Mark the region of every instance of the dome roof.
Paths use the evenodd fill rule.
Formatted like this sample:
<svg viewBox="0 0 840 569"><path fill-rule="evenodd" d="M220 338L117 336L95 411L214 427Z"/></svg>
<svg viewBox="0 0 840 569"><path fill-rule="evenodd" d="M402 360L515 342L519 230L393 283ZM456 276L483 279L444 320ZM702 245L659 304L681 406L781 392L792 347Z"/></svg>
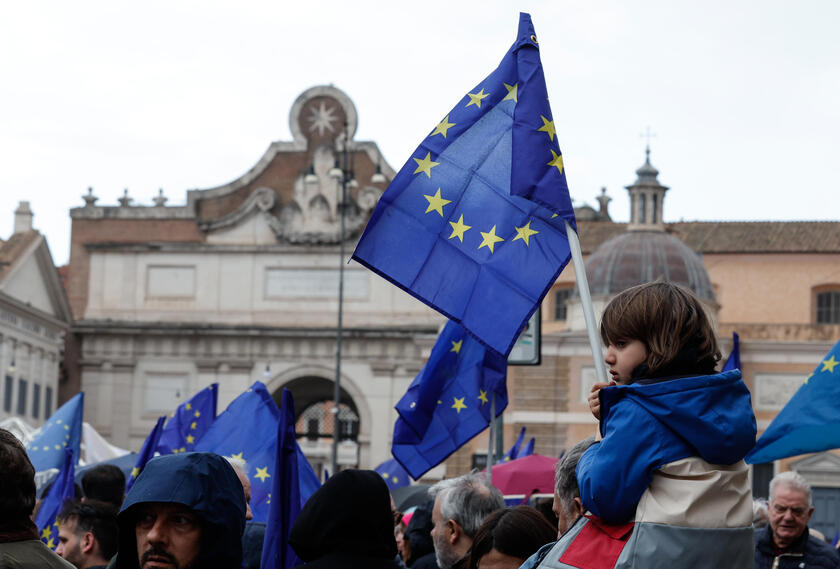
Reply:
<svg viewBox="0 0 840 569"><path fill-rule="evenodd" d="M677 238L664 232L652 231L635 231L621 234L605 242L595 250L586 263L586 271L592 296L614 295L630 287L660 279L688 287L701 299L715 302L715 295L708 274L698 254Z"/></svg>

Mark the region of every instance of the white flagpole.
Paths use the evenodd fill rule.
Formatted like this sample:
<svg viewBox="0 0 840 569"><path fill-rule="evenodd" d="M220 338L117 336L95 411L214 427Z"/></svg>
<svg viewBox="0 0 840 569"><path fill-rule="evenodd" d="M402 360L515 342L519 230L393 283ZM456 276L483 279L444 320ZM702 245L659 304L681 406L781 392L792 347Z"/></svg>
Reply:
<svg viewBox="0 0 840 569"><path fill-rule="evenodd" d="M491 389L491 419L489 429L489 438L490 440L488 448L487 463L487 480L489 485L492 485L492 466L494 463L494 446L496 435L496 426L495 407L496 403L495 398L495 391Z"/></svg>
<svg viewBox="0 0 840 569"><path fill-rule="evenodd" d="M597 381L605 382L609 380L607 374L593 306L583 261L579 238L577 234L566 220L565 225L572 258L574 264L577 282L589 340L595 366Z"/></svg>

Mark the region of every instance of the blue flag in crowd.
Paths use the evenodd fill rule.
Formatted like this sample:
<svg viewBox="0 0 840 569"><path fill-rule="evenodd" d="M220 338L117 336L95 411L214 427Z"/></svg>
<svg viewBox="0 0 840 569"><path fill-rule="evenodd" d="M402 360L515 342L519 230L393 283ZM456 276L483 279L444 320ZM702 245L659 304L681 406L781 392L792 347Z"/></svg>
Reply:
<svg viewBox="0 0 840 569"><path fill-rule="evenodd" d="M214 383L200 391L186 402L180 405L166 423L161 435L157 450L161 454L166 454L193 451L195 445L209 428L215 419L217 407L217 394L218 384Z"/></svg>
<svg viewBox="0 0 840 569"><path fill-rule="evenodd" d="M276 404L263 383L258 381L233 401L216 419L196 446L195 451L208 451L243 460L247 465L246 470L252 484L252 497L251 506L255 522L267 521L274 472L278 425L280 414ZM319 486L320 482L302 452L298 447L298 463L301 506Z"/></svg>
<svg viewBox="0 0 840 569"><path fill-rule="evenodd" d="M517 456L517 458L520 458L532 455L534 452L535 443L535 439L533 436L528 442L524 448Z"/></svg>
<svg viewBox="0 0 840 569"><path fill-rule="evenodd" d="M73 450L73 457L79 457L82 429L84 393L80 392L65 403L51 416L41 428L38 433L25 447L36 472L54 468L60 468L65 462L65 449L69 448Z"/></svg>
<svg viewBox="0 0 840 569"><path fill-rule="evenodd" d="M739 337L737 333L733 331L733 346L729 356L722 369L722 371L727 371L735 369L741 370Z"/></svg>
<svg viewBox="0 0 840 569"><path fill-rule="evenodd" d="M524 439L526 428L524 425L520 430L519 434L516 440L509 450L498 462L508 462L515 459L519 456L520 448Z"/></svg>
<svg viewBox="0 0 840 569"><path fill-rule="evenodd" d="M529 15L521 13L518 38L495 71L464 96L421 143L382 195L352 257L456 322L500 354L507 355L528 320L571 257L564 222L576 226L533 28Z"/></svg>
<svg viewBox="0 0 840 569"><path fill-rule="evenodd" d="M35 520L35 524L38 529L40 538L50 549L55 550L59 543L58 517L65 501L74 498L74 483L75 455L72 449L68 448L62 451L63 456L63 463L47 494L43 497L41 505Z"/></svg>
<svg viewBox="0 0 840 569"><path fill-rule="evenodd" d="M411 479L408 473L399 462L392 458L383 462L373 470L380 474L390 490L410 485Z"/></svg>
<svg viewBox="0 0 840 569"><path fill-rule="evenodd" d="M277 434L277 449L273 472L271 493L274 497L270 502L260 567L267 569L290 569L303 563L289 544L290 531L302 508L299 480L298 451L295 428L296 417L293 399L290 391L284 388L282 392L282 403Z"/></svg>
<svg viewBox="0 0 840 569"><path fill-rule="evenodd" d="M497 417L507 405L506 379L507 363L503 356L485 347L455 322L451 321L446 324L432 350L429 360L411 384L406 393L395 406L399 415L394 430L392 454L415 480L427 472L488 426L491 418L491 399L495 393L495 408Z"/></svg>
<svg viewBox="0 0 840 569"><path fill-rule="evenodd" d="M746 456L746 462L753 464L764 463L792 456L815 452L819 452L840 447L840 408L837 403L840 399L840 342L838 342L807 378L790 400L761 435L752 451Z"/></svg>
<svg viewBox="0 0 840 569"><path fill-rule="evenodd" d="M150 432L143 444L139 453L135 464L126 483L126 492L128 492L145 466L147 462L155 456L155 451L158 446L162 434L164 423L166 420L166 416L160 416L157 421L156 424Z"/></svg>

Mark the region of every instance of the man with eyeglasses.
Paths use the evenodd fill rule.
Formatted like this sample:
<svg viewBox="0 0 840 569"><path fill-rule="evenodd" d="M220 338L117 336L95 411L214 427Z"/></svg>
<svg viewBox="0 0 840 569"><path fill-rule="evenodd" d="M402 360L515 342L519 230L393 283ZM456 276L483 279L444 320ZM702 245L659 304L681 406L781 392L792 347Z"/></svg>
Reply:
<svg viewBox="0 0 840 569"><path fill-rule="evenodd" d="M811 500L811 488L803 477L794 471L780 473L770 482L770 498L768 503L769 523L765 528L755 532L755 569L788 569L814 568L835 569L840 568L840 556L835 549L826 543L809 535L808 523L814 510Z"/></svg>

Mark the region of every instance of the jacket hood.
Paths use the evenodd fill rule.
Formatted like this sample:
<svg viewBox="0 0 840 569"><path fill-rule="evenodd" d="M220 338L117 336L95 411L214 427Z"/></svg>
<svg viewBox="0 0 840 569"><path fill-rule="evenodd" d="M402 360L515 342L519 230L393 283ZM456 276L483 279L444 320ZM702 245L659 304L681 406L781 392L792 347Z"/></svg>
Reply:
<svg viewBox="0 0 840 569"><path fill-rule="evenodd" d="M416 508L405 531L404 538L410 541L411 558L407 560L407 565L411 565L413 562L427 554L434 551L434 546L430 533L434 526L432 519L433 501L429 501Z"/></svg>
<svg viewBox="0 0 840 569"><path fill-rule="evenodd" d="M290 535L290 543L301 560L309 562L331 554L388 559L393 559L397 554L389 492L386 484L377 472L366 470L345 470L334 475L308 499L293 526Z"/></svg>
<svg viewBox="0 0 840 569"><path fill-rule="evenodd" d="M722 373L674 379L646 385L637 384L608 387L601 390L602 416L609 420L609 409L623 399L629 399L646 410L667 429L673 432L696 450L697 456L712 464L733 464L743 459L755 444L756 424L749 391L741 379L740 370L733 370Z"/></svg>
<svg viewBox="0 0 840 569"><path fill-rule="evenodd" d="M118 517L119 533L119 547L116 563L116 569L135 569L139 566L134 526L138 505L149 503L179 503L193 510L202 520L201 548L195 567L210 567L239 569L242 558L242 535L245 523L245 500L243 488L235 472L225 459L213 453L195 452L161 456L153 459L147 463L126 497Z"/></svg>

